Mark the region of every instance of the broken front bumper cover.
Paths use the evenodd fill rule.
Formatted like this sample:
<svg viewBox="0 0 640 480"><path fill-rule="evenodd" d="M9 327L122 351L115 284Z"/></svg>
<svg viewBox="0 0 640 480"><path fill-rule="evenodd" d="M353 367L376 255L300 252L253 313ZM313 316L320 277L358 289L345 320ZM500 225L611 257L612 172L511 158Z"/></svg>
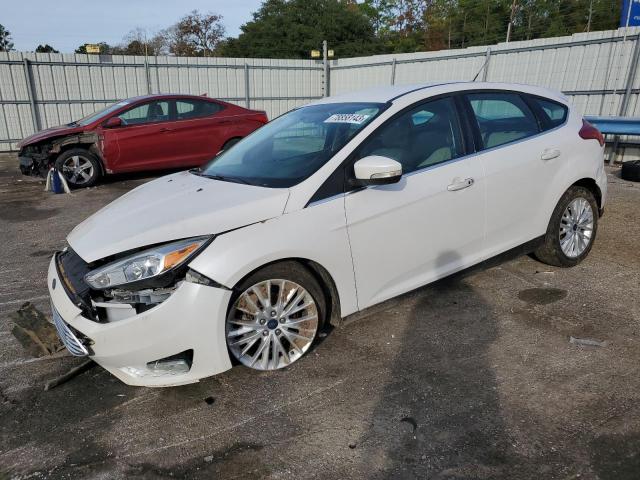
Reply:
<svg viewBox="0 0 640 480"><path fill-rule="evenodd" d="M102 323L86 318L79 307L75 305L63 287L56 265L54 256L50 264L48 274L48 287L53 308L59 313L60 319L90 345L89 350L90 358L127 384L141 386L170 386L196 382L200 379L226 371L232 366L225 341L225 321L227 308L232 291L183 281L172 295L162 303L137 315L114 322ZM191 349L193 353L190 370L183 372L169 372L162 374L147 365Z"/></svg>

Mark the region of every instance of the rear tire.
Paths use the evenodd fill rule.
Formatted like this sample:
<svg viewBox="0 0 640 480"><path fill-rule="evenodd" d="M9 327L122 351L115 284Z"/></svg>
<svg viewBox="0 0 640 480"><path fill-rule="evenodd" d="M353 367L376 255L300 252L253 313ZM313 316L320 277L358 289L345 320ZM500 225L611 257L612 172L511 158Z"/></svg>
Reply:
<svg viewBox="0 0 640 480"><path fill-rule="evenodd" d="M621 178L627 180L631 181L640 182L640 160L634 160L636 161L623 162L621 169Z"/></svg>
<svg viewBox="0 0 640 480"><path fill-rule="evenodd" d="M542 262L553 266L564 267L571 267L577 265L589 254L596 236L598 223L598 206L593 193L584 187L572 186L562 196L553 212L544 239L544 243L534 251L535 257Z"/></svg>
<svg viewBox="0 0 640 480"><path fill-rule="evenodd" d="M82 188L94 186L101 174L101 167L99 159L92 153L85 149L81 148L74 148L63 152L58 156L55 162L55 166L58 171L63 174L70 188Z"/></svg>
<svg viewBox="0 0 640 480"><path fill-rule="evenodd" d="M323 291L315 278L306 268L294 261L285 261L270 265L252 274L236 286L230 302L225 331L227 344L232 358L250 368L261 370L276 370L292 364L304 355L311 347L324 323L326 315L326 301Z"/></svg>

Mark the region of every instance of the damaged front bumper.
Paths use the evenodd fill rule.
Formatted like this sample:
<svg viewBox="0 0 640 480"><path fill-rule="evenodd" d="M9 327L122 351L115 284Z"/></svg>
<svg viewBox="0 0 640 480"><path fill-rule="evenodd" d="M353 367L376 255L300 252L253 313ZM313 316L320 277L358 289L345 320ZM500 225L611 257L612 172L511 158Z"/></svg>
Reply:
<svg viewBox="0 0 640 480"><path fill-rule="evenodd" d="M232 366L225 340L225 321L227 308L232 292L224 289L183 281L166 300L150 309L117 321L101 322L87 318L82 307L75 304L65 289L54 257L50 264L48 274L48 287L53 309L58 313L59 319L87 350L90 358L127 384L141 386L171 386L196 382L200 379L226 371ZM177 358L184 352L190 352L188 372L181 369L172 369ZM167 369L157 368L158 365L166 365Z"/></svg>

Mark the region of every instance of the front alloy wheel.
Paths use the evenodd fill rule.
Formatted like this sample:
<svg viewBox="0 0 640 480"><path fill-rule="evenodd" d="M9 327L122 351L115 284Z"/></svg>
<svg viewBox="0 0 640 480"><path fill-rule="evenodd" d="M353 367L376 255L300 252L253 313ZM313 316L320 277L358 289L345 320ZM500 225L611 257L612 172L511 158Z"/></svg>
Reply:
<svg viewBox="0 0 640 480"><path fill-rule="evenodd" d="M261 281L252 285L241 293L234 302L228 316L226 327L226 335L229 348L234 357L244 365L259 370L275 370L286 366L298 360L311 346L319 327L319 307L310 292L299 284L291 280L274 278Z"/></svg>

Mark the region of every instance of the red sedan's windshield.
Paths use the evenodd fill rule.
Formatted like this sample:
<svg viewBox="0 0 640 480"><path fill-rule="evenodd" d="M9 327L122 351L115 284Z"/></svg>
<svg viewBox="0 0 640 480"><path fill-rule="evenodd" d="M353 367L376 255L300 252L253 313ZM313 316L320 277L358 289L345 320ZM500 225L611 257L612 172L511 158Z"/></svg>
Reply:
<svg viewBox="0 0 640 480"><path fill-rule="evenodd" d="M309 177L323 165L363 128L383 110L385 104L369 103L336 103L315 105L301 108L288 113L267 124L239 143L216 157L202 168L199 174L225 180L269 187L290 187Z"/></svg>
<svg viewBox="0 0 640 480"><path fill-rule="evenodd" d="M86 126L98 120L107 116L113 112L131 103L129 100L123 100L91 114L83 118L71 123L74 125Z"/></svg>

